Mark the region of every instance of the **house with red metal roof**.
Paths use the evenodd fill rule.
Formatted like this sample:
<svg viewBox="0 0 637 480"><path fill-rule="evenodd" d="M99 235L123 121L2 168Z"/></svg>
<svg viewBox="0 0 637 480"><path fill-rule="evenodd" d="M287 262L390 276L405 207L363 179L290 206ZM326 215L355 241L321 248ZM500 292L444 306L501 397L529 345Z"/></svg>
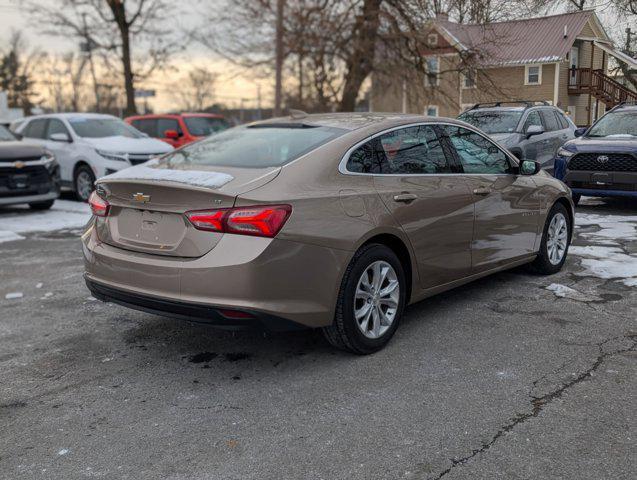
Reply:
<svg viewBox="0 0 637 480"><path fill-rule="evenodd" d="M637 101L637 92L611 78L608 74L609 58L637 69L637 61L616 49L593 9L550 16L485 24L461 24L450 21L446 15L440 15L431 20L423 34L425 47L419 46L420 59L412 65L381 71L373 74L369 108L374 111L397 111L430 115L453 116L477 103L515 100L542 101L558 106L567 112L577 125L589 125L608 109L623 101Z"/></svg>

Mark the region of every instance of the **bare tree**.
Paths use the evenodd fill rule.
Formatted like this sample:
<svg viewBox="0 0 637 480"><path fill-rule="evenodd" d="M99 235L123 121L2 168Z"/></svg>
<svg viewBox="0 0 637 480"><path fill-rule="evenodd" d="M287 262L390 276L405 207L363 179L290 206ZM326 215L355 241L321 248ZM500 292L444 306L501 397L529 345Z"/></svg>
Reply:
<svg viewBox="0 0 637 480"><path fill-rule="evenodd" d="M106 66L119 72L123 81L126 98L126 114L136 113L135 98L135 84L146 78L154 72L167 66L167 61L173 53L183 48L184 42L174 40L174 33L167 23L175 4L166 0L55 0L52 6L43 6L40 2L25 0L25 6L38 23L45 26L47 34L75 38L86 43L89 51L99 53Z"/></svg>
<svg viewBox="0 0 637 480"><path fill-rule="evenodd" d="M196 67L191 70L184 79L180 81L176 84L174 89L176 98L180 105L180 108L184 111L201 111L208 107L214 102L215 96L215 84L217 75L205 67Z"/></svg>

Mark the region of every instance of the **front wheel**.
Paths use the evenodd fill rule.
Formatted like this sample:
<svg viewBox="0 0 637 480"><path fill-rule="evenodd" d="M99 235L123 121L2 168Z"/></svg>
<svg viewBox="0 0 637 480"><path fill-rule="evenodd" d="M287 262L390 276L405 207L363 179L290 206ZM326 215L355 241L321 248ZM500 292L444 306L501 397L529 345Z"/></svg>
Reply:
<svg viewBox="0 0 637 480"><path fill-rule="evenodd" d="M563 205L558 203L553 206L549 213L544 229L540 249L537 257L530 266L534 272L545 275L553 274L561 270L565 262L571 238L571 225L569 219L569 215L566 209Z"/></svg>
<svg viewBox="0 0 637 480"><path fill-rule="evenodd" d="M87 202L94 188L95 177L91 169L88 165L82 165L75 171L74 182L75 193L78 200L85 202Z"/></svg>
<svg viewBox="0 0 637 480"><path fill-rule="evenodd" d="M383 348L390 340L397 328L403 312L407 288L403 267L394 252L384 245L372 244L360 249L349 264L344 276L338 298L334 322L331 326L323 328L323 332L329 343L338 348L350 351L357 354L370 354Z"/></svg>

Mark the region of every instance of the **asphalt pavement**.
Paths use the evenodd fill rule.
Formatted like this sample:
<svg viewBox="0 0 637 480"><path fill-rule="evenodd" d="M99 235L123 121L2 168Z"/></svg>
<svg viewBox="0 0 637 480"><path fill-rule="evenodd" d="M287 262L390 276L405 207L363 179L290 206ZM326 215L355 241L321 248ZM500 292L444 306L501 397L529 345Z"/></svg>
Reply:
<svg viewBox="0 0 637 480"><path fill-rule="evenodd" d="M577 211L586 220L576 231L575 246L595 246L596 252L570 256L563 272L550 277L534 276L521 269L498 274L408 307L403 324L388 347L375 355L360 357L332 350L317 332L277 334L232 333L139 312L93 300L83 282L78 230L22 233L23 240L0 243L0 478L9 479L286 479L634 479L637 468L637 290L630 278L609 278L596 262L606 247L623 267L637 265L637 237L629 233L637 203L593 201ZM622 238L605 238L599 232L623 231Z"/></svg>

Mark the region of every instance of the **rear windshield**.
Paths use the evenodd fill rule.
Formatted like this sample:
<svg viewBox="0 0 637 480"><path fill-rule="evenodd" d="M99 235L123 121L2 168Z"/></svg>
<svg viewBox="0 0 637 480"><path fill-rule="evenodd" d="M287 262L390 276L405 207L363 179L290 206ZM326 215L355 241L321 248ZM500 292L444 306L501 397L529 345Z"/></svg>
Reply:
<svg viewBox="0 0 637 480"><path fill-rule="evenodd" d="M458 118L478 128L488 134L507 133L511 133L515 131L522 115L522 111L467 111L460 115Z"/></svg>
<svg viewBox="0 0 637 480"><path fill-rule="evenodd" d="M231 128L201 141L191 144L168 155L163 158L169 166L184 163L200 165L238 167L245 168L260 168L281 166L347 132L347 130L329 127L294 124L261 124L263 125Z"/></svg>
<svg viewBox="0 0 637 480"><path fill-rule="evenodd" d="M610 112L593 125L587 135L589 137L637 137L637 112Z"/></svg>
<svg viewBox="0 0 637 480"><path fill-rule="evenodd" d="M220 118L204 117L192 116L190 117L184 117L184 121L191 135L198 136L206 136L227 129L229 126L225 119Z"/></svg>
<svg viewBox="0 0 637 480"><path fill-rule="evenodd" d="M71 117L69 122L76 134L81 137L88 138L103 138L107 137L120 136L132 138L143 138L143 136L139 131L125 123L121 120L117 118L95 118Z"/></svg>

